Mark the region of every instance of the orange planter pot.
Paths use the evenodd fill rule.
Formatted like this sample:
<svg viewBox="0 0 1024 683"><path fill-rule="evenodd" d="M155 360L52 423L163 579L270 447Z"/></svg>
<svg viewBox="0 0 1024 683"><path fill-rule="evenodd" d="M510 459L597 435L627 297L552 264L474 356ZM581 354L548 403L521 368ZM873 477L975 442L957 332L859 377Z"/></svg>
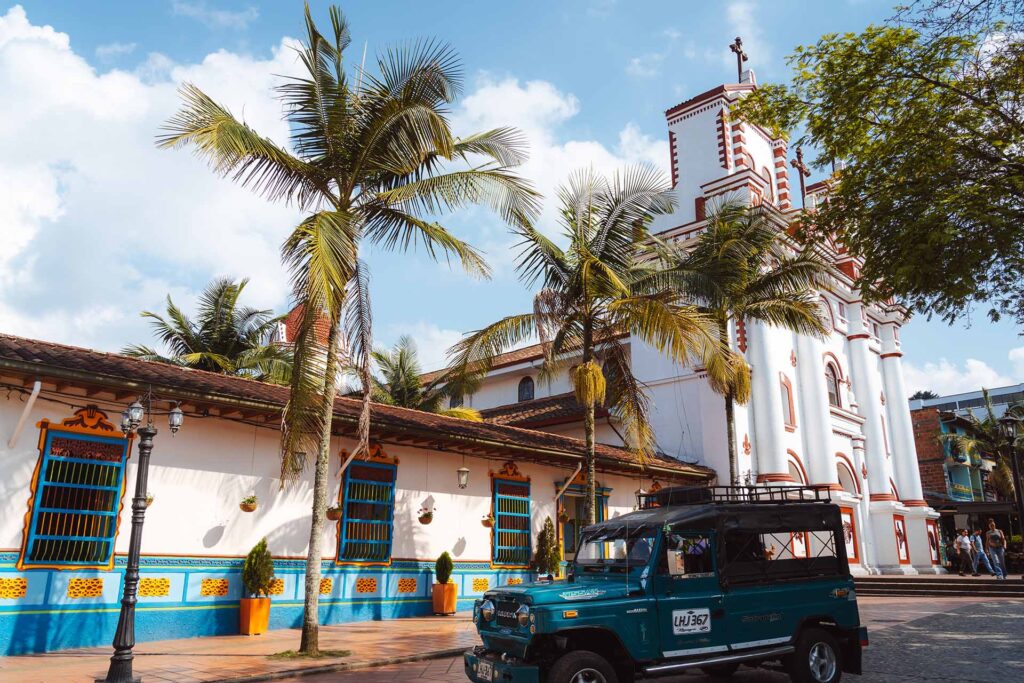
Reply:
<svg viewBox="0 0 1024 683"><path fill-rule="evenodd" d="M253 635L262 634L267 631L269 623L271 600L267 596L258 598L242 598L240 602L240 633L244 635Z"/></svg>
<svg viewBox="0 0 1024 683"><path fill-rule="evenodd" d="M453 583L442 584L434 583L432 587L432 596L433 610L434 614L449 615L456 613L457 603L457 584Z"/></svg>

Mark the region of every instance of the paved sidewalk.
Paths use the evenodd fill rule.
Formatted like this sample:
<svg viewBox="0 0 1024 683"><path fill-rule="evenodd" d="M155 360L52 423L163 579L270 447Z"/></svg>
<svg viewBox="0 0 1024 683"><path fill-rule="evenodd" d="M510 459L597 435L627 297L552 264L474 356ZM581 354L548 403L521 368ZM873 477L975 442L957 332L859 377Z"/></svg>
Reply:
<svg viewBox="0 0 1024 683"><path fill-rule="evenodd" d="M320 648L326 650L351 650L352 656L339 659L300 660L292 659L269 659L268 655L298 648L300 636L299 629L275 630L261 636L224 636L139 643L135 650L134 670L146 683L266 680L280 678L287 672L357 668L439 657L451 657L479 643L469 613L461 613L453 617L428 617L359 622L320 627ZM112 649L108 648L88 648L41 655L0 657L0 681L24 683L82 683L105 677Z"/></svg>

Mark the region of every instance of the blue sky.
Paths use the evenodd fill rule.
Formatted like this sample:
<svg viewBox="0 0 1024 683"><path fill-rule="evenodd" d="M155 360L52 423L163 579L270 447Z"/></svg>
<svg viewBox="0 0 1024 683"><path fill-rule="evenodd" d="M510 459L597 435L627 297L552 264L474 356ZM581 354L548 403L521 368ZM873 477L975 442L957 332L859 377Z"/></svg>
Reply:
<svg viewBox="0 0 1024 683"><path fill-rule="evenodd" d="M110 350L150 337L138 310L159 308L168 293L188 308L205 282L217 275L250 276L249 301L279 310L287 305L287 282L277 258L277 247L298 216L292 209L267 204L211 174L186 152L156 151L151 143L160 123L175 111L177 84L191 80L270 137L283 140L286 132L270 92L275 76L296 69L287 41L302 34L301 2L169 0L92 3L26 0L17 5L0 4L0 92L17 106L0 109L0 330ZM891 2L871 0L817 2L738 0L732 2L576 0L569 2L352 2L343 5L353 28L352 58L413 38L431 35L451 43L463 57L467 92L452 117L460 133L503 124L519 125L530 137L532 160L522 171L548 194L568 171L587 164L606 169L637 160L666 165L664 109L735 76L727 44L741 34L760 82L786 77L785 57L793 46L814 41L821 33L858 30L889 15ZM387 344L406 331L419 339L427 365L435 365L460 331L476 328L504 314L529 309L530 295L511 273L510 240L502 224L484 211L467 211L447 220L459 235L486 250L497 271L492 282L476 282L416 256L371 253L377 341ZM1024 380L1024 343L1011 323L992 325L979 313L969 327L915 318L902 333L910 389L926 386L945 392ZM313 11L326 21L325 3L316 2Z"/></svg>

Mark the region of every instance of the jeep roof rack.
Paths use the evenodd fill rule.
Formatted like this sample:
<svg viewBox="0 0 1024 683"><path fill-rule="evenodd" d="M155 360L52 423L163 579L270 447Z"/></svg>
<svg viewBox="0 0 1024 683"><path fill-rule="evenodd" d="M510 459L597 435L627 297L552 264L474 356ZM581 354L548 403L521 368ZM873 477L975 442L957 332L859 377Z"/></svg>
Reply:
<svg viewBox="0 0 1024 683"><path fill-rule="evenodd" d="M714 486L712 487L673 487L637 494L638 508L643 509L658 507L736 503L763 504L814 504L831 502L830 490L826 487L799 486Z"/></svg>

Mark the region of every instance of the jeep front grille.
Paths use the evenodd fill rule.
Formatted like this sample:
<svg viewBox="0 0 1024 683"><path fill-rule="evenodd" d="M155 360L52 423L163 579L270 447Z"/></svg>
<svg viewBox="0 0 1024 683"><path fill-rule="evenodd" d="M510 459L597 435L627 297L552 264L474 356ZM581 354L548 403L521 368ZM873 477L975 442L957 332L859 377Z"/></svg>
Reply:
<svg viewBox="0 0 1024 683"><path fill-rule="evenodd" d="M516 627L518 623L516 615L516 611L519 607L518 603L514 601L507 601L499 600L495 602L496 610L496 620L498 625L504 627Z"/></svg>

